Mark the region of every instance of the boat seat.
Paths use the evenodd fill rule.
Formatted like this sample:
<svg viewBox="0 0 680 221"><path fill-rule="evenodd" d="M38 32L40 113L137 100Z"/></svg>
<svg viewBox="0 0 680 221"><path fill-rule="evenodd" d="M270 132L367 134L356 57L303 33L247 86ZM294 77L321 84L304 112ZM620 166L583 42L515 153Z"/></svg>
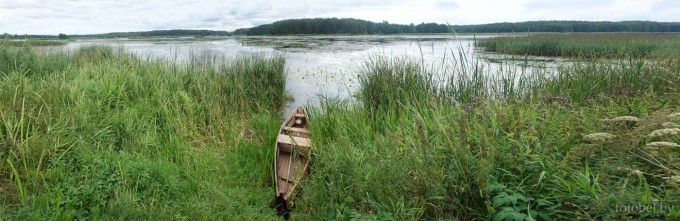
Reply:
<svg viewBox="0 0 680 221"><path fill-rule="evenodd" d="M291 127L285 127L284 130L294 132L302 133L306 134L310 134L309 130L303 128Z"/></svg>
<svg viewBox="0 0 680 221"><path fill-rule="evenodd" d="M305 118L305 114L296 113L295 115L294 113L294 117L299 118Z"/></svg>
<svg viewBox="0 0 680 221"><path fill-rule="evenodd" d="M309 139L310 138L305 138L287 135L281 134L279 134L276 141L280 143L294 145L304 147L311 147L311 143Z"/></svg>

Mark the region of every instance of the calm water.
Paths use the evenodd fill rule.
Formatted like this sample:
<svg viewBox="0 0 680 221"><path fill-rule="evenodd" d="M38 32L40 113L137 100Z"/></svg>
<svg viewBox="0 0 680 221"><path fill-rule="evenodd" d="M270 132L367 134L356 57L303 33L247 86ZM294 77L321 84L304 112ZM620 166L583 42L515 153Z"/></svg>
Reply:
<svg viewBox="0 0 680 221"><path fill-rule="evenodd" d="M237 39L233 38L195 41L191 39L153 40L106 40L76 41L65 46L71 50L84 45L101 44L124 47L128 51L145 57L150 56L174 62L181 62L195 54L218 55L224 59L232 59L238 56L260 54L270 55L277 54L283 55L286 59L285 72L287 76L286 90L294 97L294 101L289 104L284 113L288 113L300 105L313 105L323 96L327 97L348 98L357 89L356 78L359 68L369 56L405 57L424 64L431 69L440 70L455 66L452 61L480 62L484 67L484 71L492 74L509 71L522 72L549 69L554 69L558 62L550 60L533 62L527 67L523 60L515 62L504 60L508 56L484 52L474 47L474 40L490 36L428 36L331 36L245 38ZM242 43L247 40L285 43L298 42L308 43L309 48L277 48L265 46L247 46Z"/></svg>

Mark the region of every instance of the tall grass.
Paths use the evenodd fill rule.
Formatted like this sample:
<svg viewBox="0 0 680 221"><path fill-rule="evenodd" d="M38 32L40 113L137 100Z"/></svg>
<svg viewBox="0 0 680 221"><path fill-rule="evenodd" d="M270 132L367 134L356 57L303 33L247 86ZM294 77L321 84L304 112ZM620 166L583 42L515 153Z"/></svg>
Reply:
<svg viewBox="0 0 680 221"><path fill-rule="evenodd" d="M535 34L519 37L501 37L479 40L476 45L483 47L489 51L512 54L523 55L550 56L575 57L588 59L597 58L649 57L653 58L676 57L680 55L680 39L680 35L676 34L646 33L571 33L567 34Z"/></svg>
<svg viewBox="0 0 680 221"><path fill-rule="evenodd" d="M398 117L402 110L400 107L405 104L418 103L429 100L437 99L437 89L435 80L431 74L423 74L421 67L417 63L405 58L390 58L379 56L374 56L368 58L360 72L358 80L359 84L362 89L359 93L367 112L375 117L379 116L388 117L382 120L389 121L391 117Z"/></svg>
<svg viewBox="0 0 680 221"><path fill-rule="evenodd" d="M261 55L251 57L242 57L231 62L228 66L224 66L224 72L227 73L227 80L233 82L234 90L228 91L228 96L232 99L239 100L241 104L245 104L249 107L241 106L242 110L265 111L275 111L277 114L281 107L284 106L286 101L285 90L286 80L284 75L282 75L285 61L282 56L276 56L267 60L261 59ZM252 101L260 101L258 102L250 102Z"/></svg>
<svg viewBox="0 0 680 221"><path fill-rule="evenodd" d="M215 66L192 62L181 65L169 65L152 60L141 59L110 47L91 46L82 48L72 53L41 54L24 49L2 49L0 55L3 59L0 72L0 201L1 217L12 219L220 219L227 217L238 219L274 219L274 211L266 207L272 193L270 187L272 135L276 133L282 101L272 99L273 94L283 94L283 60L279 57L247 57L231 61L219 61Z"/></svg>
<svg viewBox="0 0 680 221"><path fill-rule="evenodd" d="M349 105L347 100L328 99L318 108L311 108L311 128L314 135L316 157L312 175L303 185L304 193L293 215L305 219L367 219L390 220L447 219L543 220L556 219L674 219L680 214L679 208L636 213L615 210L618 205L677 205L680 189L674 181L665 181L679 172L676 149L670 155L642 153L649 132L660 127L661 116L676 110L678 101L678 60L661 60L650 63L637 59L618 65L595 62L562 68L557 78L540 72L520 74L507 70L494 77L479 70L486 67L481 63L459 57L448 69L452 79L444 85L432 85L434 73L409 60L377 58L369 59L361 72L359 93L361 105ZM584 135L604 131L616 131L619 139L611 143L591 143ZM624 115L635 115L644 119L634 125L601 120ZM619 87L628 88L635 93L620 93ZM631 171L642 171L643 176L631 175ZM633 128L639 132L624 132Z"/></svg>
<svg viewBox="0 0 680 221"><path fill-rule="evenodd" d="M29 47L13 48L0 45L0 76L13 72L23 72L28 75L47 75L56 71L61 71L65 69L68 63L67 57L64 52L58 51L54 51L46 53L37 53Z"/></svg>
<svg viewBox="0 0 680 221"><path fill-rule="evenodd" d="M585 62L562 67L557 76L545 72L504 69L492 76L483 61L468 59L463 52L434 69L404 58L369 57L359 73L358 105L351 100L326 99L317 107L308 107L315 154L310 175L301 183L302 195L295 201L292 218L320 220L336 219L401 220L433 219L466 220L663 219L680 218L680 173L680 153L677 148L657 146L680 142L677 133L680 76L680 61L676 57ZM0 214L6 219L230 219L257 220L276 219L275 211L267 206L274 194L271 181L272 150L284 96L283 57L245 57L229 62L214 57L192 59L181 66L142 59L108 47L84 47L72 53L43 54L17 48L0 50ZM643 212L621 211L622 206L652 206L661 203L668 209ZM605 133L605 138L591 139Z"/></svg>
<svg viewBox="0 0 680 221"><path fill-rule="evenodd" d="M676 92L680 89L677 84L680 80L680 70L677 65L678 63L678 58L665 58L650 61L642 59L622 59L609 61L585 62L579 62L558 68L559 74L553 77L542 78L539 76L533 76L534 91L539 91L551 97L564 97L577 102L588 100L599 96L614 97L631 97L640 95L646 93L662 94Z"/></svg>
<svg viewBox="0 0 680 221"><path fill-rule="evenodd" d="M50 46L58 46L67 44L63 41L53 40L40 40L34 39L18 40L0 39L0 46L7 47L29 47Z"/></svg>

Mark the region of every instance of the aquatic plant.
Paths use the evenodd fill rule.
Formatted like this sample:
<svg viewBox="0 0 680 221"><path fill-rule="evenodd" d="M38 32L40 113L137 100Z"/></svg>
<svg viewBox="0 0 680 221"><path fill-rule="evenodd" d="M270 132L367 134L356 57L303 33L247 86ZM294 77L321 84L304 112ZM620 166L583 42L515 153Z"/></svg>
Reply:
<svg viewBox="0 0 680 221"><path fill-rule="evenodd" d="M175 64L132 56L119 49L99 46L87 46L72 52L43 53L20 48L0 48L0 214L0 219L38 220L73 219L200 219L218 220L223 218L267 220L275 218L275 212L266 206L273 192L268 186L271 171L271 146L273 142L267 134L276 134L283 102L276 97L284 93L283 58L256 56L207 65L201 59Z"/></svg>
<svg viewBox="0 0 680 221"><path fill-rule="evenodd" d="M676 135L680 133L680 128L666 128L662 129L659 129L651 132L651 133L647 136L652 138L657 137L662 137L670 135Z"/></svg>
<svg viewBox="0 0 680 221"><path fill-rule="evenodd" d="M324 99L319 107L308 107L310 128L315 143L312 168L292 211L292 219L383 219L387 220L452 219L466 220L517 217L540 219L588 219L619 220L678 219L678 210L635 214L615 212L616 204L679 204L677 180L680 157L676 147L645 148L679 142L677 135L646 136L658 130L674 128L676 106L680 101L678 94L680 59L643 60L638 58L614 65L609 61L586 62L561 69L559 76L536 73L499 72L497 77L481 73L484 63L459 56L455 58L440 66L454 77L441 78L430 68L408 58L370 58L359 71L360 85L358 100ZM177 64L142 59L109 47L87 47L72 53L43 54L16 48L0 51L0 174L0 215L12 219L276 219L274 210L266 206L272 198L272 149L285 96L284 60L279 57L245 57L232 62L206 56ZM597 135L593 142L587 138L591 132L608 133ZM618 119L604 123L600 119Z"/></svg>
<svg viewBox="0 0 680 221"><path fill-rule="evenodd" d="M591 133L593 134L588 134L583 136L584 140L586 140L596 142L602 142L606 141L610 139L616 138L616 135L615 135L608 133Z"/></svg>
<svg viewBox="0 0 680 221"><path fill-rule="evenodd" d="M660 141L656 141L658 142L651 142L646 144L647 147L652 148L669 147L680 147L680 144L679 144L672 142Z"/></svg>
<svg viewBox="0 0 680 221"><path fill-rule="evenodd" d="M499 37L480 40L475 44L489 51L520 55L555 56L582 58L588 59L599 58L614 58L645 57L662 58L680 55L680 50L677 49L680 44L678 34L672 33L667 34L653 33L571 33L567 34L531 34L524 36Z"/></svg>

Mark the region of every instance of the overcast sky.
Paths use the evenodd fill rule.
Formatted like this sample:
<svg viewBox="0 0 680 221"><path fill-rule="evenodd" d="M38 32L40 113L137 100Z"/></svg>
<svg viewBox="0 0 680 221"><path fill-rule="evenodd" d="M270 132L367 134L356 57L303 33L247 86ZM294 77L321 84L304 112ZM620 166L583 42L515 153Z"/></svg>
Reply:
<svg viewBox="0 0 680 221"><path fill-rule="evenodd" d="M23 34L79 34L152 30L163 29L204 29L232 31L237 28L251 27L284 19L325 17L356 18L379 22L384 21L406 24L411 23L432 22L454 24L478 24L498 22L513 22L535 20L585 20L610 21L631 20L680 21L680 0L419 0L374 0L370 1L350 0L327 0L321 1L299 0L150 0L143 1L123 0L102 0L98 1L78 0L0 0L0 33Z"/></svg>

